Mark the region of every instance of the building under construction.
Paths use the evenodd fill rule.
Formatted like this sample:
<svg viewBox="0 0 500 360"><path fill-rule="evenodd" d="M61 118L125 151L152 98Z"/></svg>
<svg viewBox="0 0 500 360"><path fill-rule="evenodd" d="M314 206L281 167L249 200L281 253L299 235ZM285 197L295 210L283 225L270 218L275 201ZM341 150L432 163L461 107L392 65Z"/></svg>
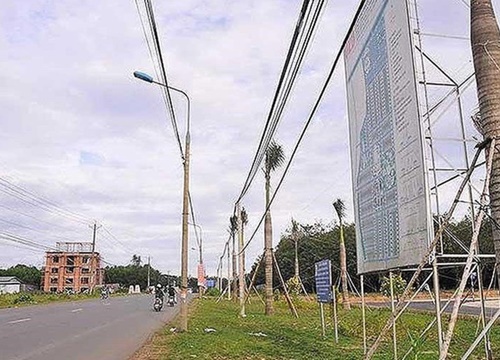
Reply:
<svg viewBox="0 0 500 360"><path fill-rule="evenodd" d="M46 292L61 292L65 291L78 293L92 290L97 286L102 285L104 281L104 269L101 268L101 259L99 253L93 251L93 243L71 242L58 242L56 245L56 250L46 252L45 261L45 266L43 278L43 290Z"/></svg>

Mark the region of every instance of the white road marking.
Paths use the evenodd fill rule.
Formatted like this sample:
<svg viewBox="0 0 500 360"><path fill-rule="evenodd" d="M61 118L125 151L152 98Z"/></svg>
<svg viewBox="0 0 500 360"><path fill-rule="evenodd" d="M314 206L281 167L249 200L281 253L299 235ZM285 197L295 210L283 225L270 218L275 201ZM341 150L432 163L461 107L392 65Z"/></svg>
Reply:
<svg viewBox="0 0 500 360"><path fill-rule="evenodd" d="M75 309L70 312L74 313L84 310L81 308L77 308L79 309Z"/></svg>
<svg viewBox="0 0 500 360"><path fill-rule="evenodd" d="M21 319L8 322L8 324L14 324L24 322L29 321L32 319L30 318L24 318L26 319Z"/></svg>

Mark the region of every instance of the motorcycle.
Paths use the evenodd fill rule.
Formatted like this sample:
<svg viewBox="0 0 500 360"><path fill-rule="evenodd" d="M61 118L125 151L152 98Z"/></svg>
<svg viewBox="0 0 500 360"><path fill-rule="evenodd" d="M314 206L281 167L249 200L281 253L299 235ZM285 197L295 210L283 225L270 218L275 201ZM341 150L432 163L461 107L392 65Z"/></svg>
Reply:
<svg viewBox="0 0 500 360"><path fill-rule="evenodd" d="M163 306L163 302L162 298L158 297L156 297L154 302L153 307L154 310L158 312L161 311L161 310Z"/></svg>
<svg viewBox="0 0 500 360"><path fill-rule="evenodd" d="M173 296L169 296L167 303L168 303L169 307L173 307L175 303L175 297Z"/></svg>

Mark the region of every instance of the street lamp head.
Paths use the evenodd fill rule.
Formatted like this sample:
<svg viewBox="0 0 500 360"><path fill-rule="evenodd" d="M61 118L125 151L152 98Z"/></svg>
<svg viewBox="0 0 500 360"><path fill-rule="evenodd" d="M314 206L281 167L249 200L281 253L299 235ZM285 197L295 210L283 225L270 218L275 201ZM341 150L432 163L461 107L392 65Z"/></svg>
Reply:
<svg viewBox="0 0 500 360"><path fill-rule="evenodd" d="M143 72L137 71L136 71L133 73L134 77L135 77L141 80L151 83L153 83L154 80L153 79L151 76Z"/></svg>

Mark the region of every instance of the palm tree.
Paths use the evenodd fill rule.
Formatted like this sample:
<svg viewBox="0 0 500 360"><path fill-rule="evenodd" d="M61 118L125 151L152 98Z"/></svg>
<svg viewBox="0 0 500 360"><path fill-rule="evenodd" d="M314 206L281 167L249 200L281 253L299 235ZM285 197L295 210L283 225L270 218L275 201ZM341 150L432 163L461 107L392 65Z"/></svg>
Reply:
<svg viewBox="0 0 500 360"><path fill-rule="evenodd" d="M232 239L232 281L231 286L233 293L236 297L236 292L237 270L237 263L235 242L236 234L238 230L238 216L234 215L230 217L230 231Z"/></svg>
<svg viewBox="0 0 500 360"><path fill-rule="evenodd" d="M339 242L340 260L341 278L342 294L343 306L345 310L350 310L350 305L348 289L347 276L347 272L346 253L344 237L343 228L343 220L345 216L345 204L341 199L337 199L337 200L333 202L333 206L336 212L339 222L340 237Z"/></svg>
<svg viewBox="0 0 500 360"><path fill-rule="evenodd" d="M245 228L248 223L248 213L247 213L245 208L243 207L241 211L241 232L242 246L244 246L244 232ZM245 268L246 270L245 263L245 259L244 250L243 250L241 255L242 257L242 269L244 276L245 274Z"/></svg>
<svg viewBox="0 0 500 360"><path fill-rule="evenodd" d="M494 138L500 136L500 84L499 80L500 72L500 32L493 9L491 0L471 0L471 44L472 48L479 103L479 116L484 137ZM500 223L500 155L497 150L493 158L489 191L490 197L491 214L493 218L493 238L496 258L497 278L500 286L500 229L494 225Z"/></svg>
<svg viewBox="0 0 500 360"><path fill-rule="evenodd" d="M272 315L274 311L273 306L273 286L272 282L273 276L272 229L272 225L270 209L270 181L271 173L283 165L285 158L282 146L278 144L273 140L269 145L266 151L264 168L263 169L265 177L266 212L265 215L265 230L264 234L265 246L265 292L266 296L265 313L267 315Z"/></svg>

